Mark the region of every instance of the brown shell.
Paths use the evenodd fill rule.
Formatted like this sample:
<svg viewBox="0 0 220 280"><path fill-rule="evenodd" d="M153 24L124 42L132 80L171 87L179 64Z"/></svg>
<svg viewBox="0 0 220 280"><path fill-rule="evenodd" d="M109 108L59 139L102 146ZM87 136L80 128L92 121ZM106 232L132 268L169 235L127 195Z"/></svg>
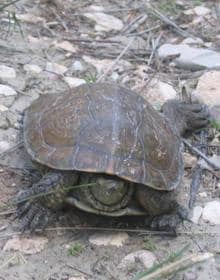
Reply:
<svg viewBox="0 0 220 280"><path fill-rule="evenodd" d="M27 109L24 121L24 138L27 151L35 161L55 169L64 170L73 170L111 174L138 183L144 184L156 189L171 190L177 187L182 176L183 166L181 152L181 145L179 137L174 134L167 120L159 113L143 98L130 90L117 85L105 83L81 85L69 92L42 96Z"/></svg>

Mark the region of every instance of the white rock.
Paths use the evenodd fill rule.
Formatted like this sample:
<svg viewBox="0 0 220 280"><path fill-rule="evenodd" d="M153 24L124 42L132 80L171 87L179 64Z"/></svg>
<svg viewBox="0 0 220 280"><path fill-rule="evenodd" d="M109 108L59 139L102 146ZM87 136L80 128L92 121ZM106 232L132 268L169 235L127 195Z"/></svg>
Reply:
<svg viewBox="0 0 220 280"><path fill-rule="evenodd" d="M59 43L57 42L55 42L54 45L56 47L72 53L75 53L77 50L77 48L72 45L69 41L63 41Z"/></svg>
<svg viewBox="0 0 220 280"><path fill-rule="evenodd" d="M55 63L47 62L46 67L46 71L54 73L59 75L63 75L68 69L68 68L62 65Z"/></svg>
<svg viewBox="0 0 220 280"><path fill-rule="evenodd" d="M104 7L95 5L90 5L92 6L89 6L88 10L90 11L103 12L104 11Z"/></svg>
<svg viewBox="0 0 220 280"><path fill-rule="evenodd" d="M211 201L206 204L203 210L202 217L204 221L208 222L213 225L220 225L220 201Z"/></svg>
<svg viewBox="0 0 220 280"><path fill-rule="evenodd" d="M127 241L129 237L127 233L123 232L118 232L120 233L98 233L94 234L89 238L89 242L95 245L102 246L100 245L107 246L112 246L121 247Z"/></svg>
<svg viewBox="0 0 220 280"><path fill-rule="evenodd" d="M199 80L196 89L192 94L193 98L200 101L202 103L208 105L211 115L219 124L220 122L220 71L210 71L205 73L199 78Z"/></svg>
<svg viewBox="0 0 220 280"><path fill-rule="evenodd" d="M36 16L33 14L28 13L26 14L16 14L16 18L23 22L30 23L35 23L33 24L40 23L41 23L45 21L45 19L41 17Z"/></svg>
<svg viewBox="0 0 220 280"><path fill-rule="evenodd" d="M118 266L118 268L122 268L123 269L130 266L130 265L134 264L138 261L147 269L151 268L156 262L157 261L156 257L152 252L145 250L141 250L131 253L124 257Z"/></svg>
<svg viewBox="0 0 220 280"><path fill-rule="evenodd" d="M193 10L197 16L204 16L212 12L211 11L209 8L202 6L195 6L197 7L193 8Z"/></svg>
<svg viewBox="0 0 220 280"><path fill-rule="evenodd" d="M5 106L1 104L0 105L0 112L4 112L8 110L9 109Z"/></svg>
<svg viewBox="0 0 220 280"><path fill-rule="evenodd" d="M30 72L38 74L42 72L42 68L40 66L32 64L25 64L24 67L23 67L26 72Z"/></svg>
<svg viewBox="0 0 220 280"><path fill-rule="evenodd" d="M152 106L153 106L157 109L160 109L161 107L167 100L172 99L178 98L177 92L175 90L172 86L159 80L155 78L155 79L152 80L145 89L140 89L139 94L149 102L150 102Z"/></svg>
<svg viewBox="0 0 220 280"><path fill-rule="evenodd" d="M84 16L96 22L95 29L97 31L107 31L116 30L118 31L122 29L123 28L123 24L121 20L111 15L106 14L101 12L96 12L98 13L84 13Z"/></svg>
<svg viewBox="0 0 220 280"><path fill-rule="evenodd" d="M209 69L216 68L214 69L220 68L220 53L208 49L191 47L185 44L164 44L158 49L158 53L160 58L164 58L175 55L179 56L172 61L176 66L186 69L193 70L199 70L207 68Z"/></svg>
<svg viewBox="0 0 220 280"><path fill-rule="evenodd" d="M3 248L3 251L18 251L25 254L35 254L42 251L45 247L45 246L48 242L48 239L44 237L38 237L40 236L36 237L27 238L23 237L16 237L9 240L8 240Z"/></svg>
<svg viewBox="0 0 220 280"><path fill-rule="evenodd" d="M182 41L182 44L192 45L196 45L203 44L204 43L202 39L198 38L193 38L189 37L185 39Z"/></svg>
<svg viewBox="0 0 220 280"><path fill-rule="evenodd" d="M9 143L6 141L0 141L0 153L1 153L7 150L11 147L10 143Z"/></svg>
<svg viewBox="0 0 220 280"><path fill-rule="evenodd" d="M70 88L73 88L78 86L82 84L85 84L86 83L85 80L79 78L71 77L64 77L65 82L69 85Z"/></svg>
<svg viewBox="0 0 220 280"><path fill-rule="evenodd" d="M77 60L77 61L74 62L72 66L72 69L75 71L83 71L84 69L84 68L81 62Z"/></svg>
<svg viewBox="0 0 220 280"><path fill-rule="evenodd" d="M17 95L17 93L12 87L5 85L0 84L0 97L1 95L4 96L13 96Z"/></svg>
<svg viewBox="0 0 220 280"><path fill-rule="evenodd" d="M5 65L0 65L0 78L2 79L6 79L4 78L9 79L16 78L16 73L14 69Z"/></svg>
<svg viewBox="0 0 220 280"><path fill-rule="evenodd" d="M192 211L192 215L190 219L193 223L198 224L201 216L202 214L203 208L200 206L195 206Z"/></svg>
<svg viewBox="0 0 220 280"><path fill-rule="evenodd" d="M208 196L206 192L200 192L199 195L200 197L205 198Z"/></svg>

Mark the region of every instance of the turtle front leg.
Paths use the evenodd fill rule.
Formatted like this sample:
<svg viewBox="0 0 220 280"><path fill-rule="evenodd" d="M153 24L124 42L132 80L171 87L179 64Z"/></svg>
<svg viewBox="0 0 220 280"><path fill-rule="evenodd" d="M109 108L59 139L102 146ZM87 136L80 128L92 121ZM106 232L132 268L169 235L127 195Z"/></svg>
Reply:
<svg viewBox="0 0 220 280"><path fill-rule="evenodd" d="M164 114L167 118L170 123L175 129L178 134L182 136L183 136L186 132L195 130L204 127L208 124L209 118L210 117L208 109L205 105L197 104L190 104L178 101L179 100L169 100L162 106L162 110Z"/></svg>
<svg viewBox="0 0 220 280"><path fill-rule="evenodd" d="M159 230L175 230L178 225L184 220L189 220L189 209L188 205L189 199L189 190L186 190L187 186L180 185L176 190L170 191L160 191L151 189L145 186L138 186L137 189L136 196L140 204L147 212L151 220L149 220L151 228Z"/></svg>
<svg viewBox="0 0 220 280"><path fill-rule="evenodd" d="M38 227L42 229L54 218L54 212L62 207L68 192L67 187L76 183L77 179L77 174L67 174L64 172L49 172L42 177L37 183L33 184L31 188L20 191L14 201L17 205L17 217L22 220L22 231L29 229L33 231Z"/></svg>

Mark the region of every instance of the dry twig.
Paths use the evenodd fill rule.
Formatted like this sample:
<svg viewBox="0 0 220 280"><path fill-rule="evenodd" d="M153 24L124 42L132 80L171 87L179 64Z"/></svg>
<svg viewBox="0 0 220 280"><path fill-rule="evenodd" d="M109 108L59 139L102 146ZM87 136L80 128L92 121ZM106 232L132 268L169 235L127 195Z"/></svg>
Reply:
<svg viewBox="0 0 220 280"><path fill-rule="evenodd" d="M165 279L165 277L171 274L176 273L179 271L187 268L190 267L195 264L206 261L209 259L214 257L214 254L213 254L209 252L205 252L207 253L199 254L191 254L163 267L152 273L141 278L139 279L142 280L150 280L161 279Z"/></svg>
<svg viewBox="0 0 220 280"><path fill-rule="evenodd" d="M198 149L197 148L192 146L187 140L183 139L182 138L183 143L194 152L206 161L210 166L216 170L220 170L220 166L219 165L215 163L211 160Z"/></svg>
<svg viewBox="0 0 220 280"><path fill-rule="evenodd" d="M182 29L174 22L159 11L155 8L150 5L151 4L146 4L145 6L147 10L147 11L151 13L162 21L167 25L172 27L175 32L185 38L186 37L194 37L193 35L187 32Z"/></svg>

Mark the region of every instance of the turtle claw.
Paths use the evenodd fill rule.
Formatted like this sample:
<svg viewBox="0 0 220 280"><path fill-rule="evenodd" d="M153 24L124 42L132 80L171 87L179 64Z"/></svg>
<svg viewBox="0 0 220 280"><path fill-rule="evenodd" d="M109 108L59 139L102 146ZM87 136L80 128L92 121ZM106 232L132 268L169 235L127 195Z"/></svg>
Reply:
<svg viewBox="0 0 220 280"><path fill-rule="evenodd" d="M45 228L52 219L53 216L51 211L37 203L32 203L28 202L19 206L18 207L17 212L17 216L21 221L21 231L24 232L28 230L30 230L31 233L37 230L44 230Z"/></svg>
<svg viewBox="0 0 220 280"><path fill-rule="evenodd" d="M180 135L184 135L186 132L191 131L198 129L200 129L208 124L210 117L210 113L207 106L199 104L189 104L175 100L169 100L163 105L162 110L166 116L167 116L170 122L180 134Z"/></svg>
<svg viewBox="0 0 220 280"><path fill-rule="evenodd" d="M175 231L178 225L185 220L189 221L189 211L184 207L179 205L175 213L169 214L165 214L158 216L154 217L152 221L151 220L151 225L150 225L152 229L162 230Z"/></svg>
<svg viewBox="0 0 220 280"><path fill-rule="evenodd" d="M153 219L151 223L151 228L155 230L162 230L162 231L166 230L171 231L175 231L177 227L181 222L182 220L178 214L166 214L164 215L158 216L154 218Z"/></svg>
<svg viewBox="0 0 220 280"><path fill-rule="evenodd" d="M22 232L28 230L28 229L32 232L39 228L41 229L45 228L48 223L53 219L51 219L54 215L51 209L56 210L60 208L65 198L66 192L64 188L63 181L63 176L58 173L52 173L52 172L44 175L38 182L34 184L29 188L18 193L17 197L13 200L13 204L17 205L16 215L15 219L19 219L23 222L21 228Z"/></svg>

